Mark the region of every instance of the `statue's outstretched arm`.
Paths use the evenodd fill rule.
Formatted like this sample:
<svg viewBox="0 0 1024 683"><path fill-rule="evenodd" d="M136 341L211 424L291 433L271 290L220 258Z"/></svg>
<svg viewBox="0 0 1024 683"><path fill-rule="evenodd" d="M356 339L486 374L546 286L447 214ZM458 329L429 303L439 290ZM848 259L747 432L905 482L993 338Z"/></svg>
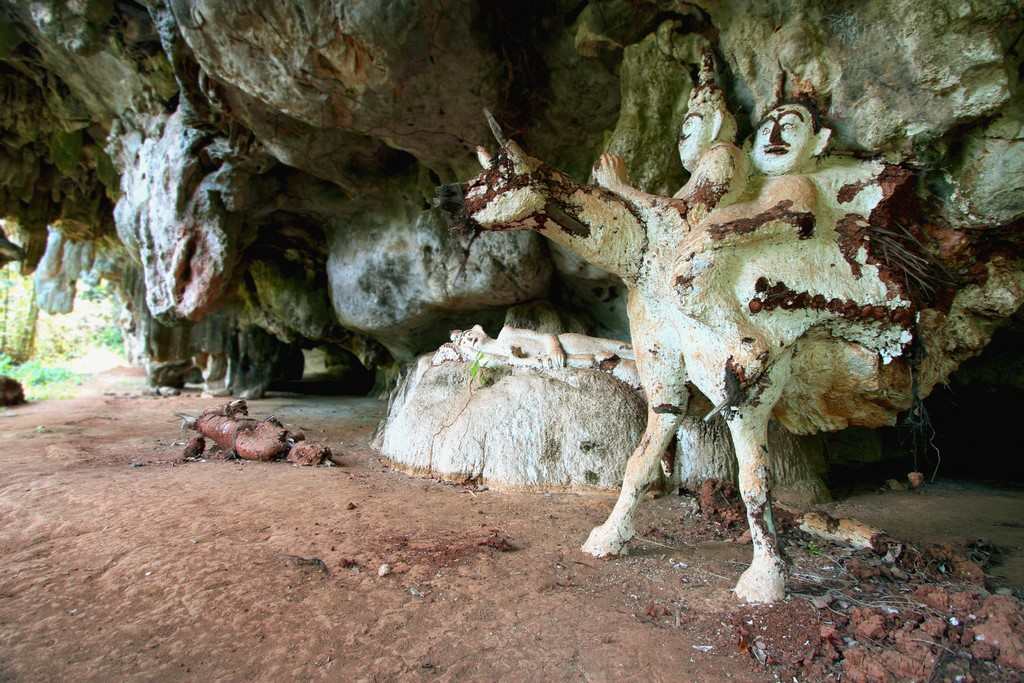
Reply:
<svg viewBox="0 0 1024 683"><path fill-rule="evenodd" d="M712 249L718 249L760 242L810 238L814 233L816 222L816 190L810 182L803 178L793 178L786 182L778 182L764 191L754 200L715 209L698 226L710 243Z"/></svg>
<svg viewBox="0 0 1024 683"><path fill-rule="evenodd" d="M593 179L596 184L633 203L651 205L665 202L668 198L643 192L631 185L624 159L620 156L604 152L599 158L593 169Z"/></svg>

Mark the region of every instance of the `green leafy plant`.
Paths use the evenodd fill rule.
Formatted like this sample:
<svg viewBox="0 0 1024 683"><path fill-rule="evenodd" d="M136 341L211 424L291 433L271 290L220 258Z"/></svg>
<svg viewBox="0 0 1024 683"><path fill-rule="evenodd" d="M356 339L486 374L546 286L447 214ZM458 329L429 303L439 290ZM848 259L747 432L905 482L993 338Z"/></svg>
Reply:
<svg viewBox="0 0 1024 683"><path fill-rule="evenodd" d="M11 377L21 383L29 400L34 400L69 397L74 394L73 387L82 384L83 376L64 367L45 364L37 360L33 360L20 364L15 364L10 357L4 354L0 354L0 375L5 375Z"/></svg>
<svg viewBox="0 0 1024 683"><path fill-rule="evenodd" d="M123 348L124 342L122 330L117 325L108 325L99 331L96 338L100 345L113 351L120 352Z"/></svg>
<svg viewBox="0 0 1024 683"><path fill-rule="evenodd" d="M470 364L468 368L471 383L476 380L481 370L481 362L483 358L483 352L478 352L475 358Z"/></svg>

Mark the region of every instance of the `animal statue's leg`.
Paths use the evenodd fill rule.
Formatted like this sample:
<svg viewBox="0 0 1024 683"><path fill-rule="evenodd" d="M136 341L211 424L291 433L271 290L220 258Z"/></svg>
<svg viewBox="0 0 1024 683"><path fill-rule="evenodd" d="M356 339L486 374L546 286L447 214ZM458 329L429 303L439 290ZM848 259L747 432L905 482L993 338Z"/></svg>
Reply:
<svg viewBox="0 0 1024 683"><path fill-rule="evenodd" d="M789 358L783 358L770 369L750 399L728 423L738 461L738 476L741 495L746 507L753 548L753 561L741 576L734 590L738 597L748 602L765 603L785 598L785 568L778 544L770 500L767 440L767 429L773 406L777 402L789 373Z"/></svg>
<svg viewBox="0 0 1024 683"><path fill-rule="evenodd" d="M680 422L686 401L683 397L680 413L659 413L649 409L647 428L638 446L628 461L619 498L607 520L600 526L593 529L582 549L596 558L619 554L624 545L634 536L633 517L645 487L655 474L662 455L670 443Z"/></svg>
<svg viewBox="0 0 1024 683"><path fill-rule="evenodd" d="M601 525L593 529L582 550L598 557L618 554L634 534L633 517L645 487L656 474L661 457L671 441L686 410L689 397L687 370L684 359L682 338L674 324L667 324L662 311L650 311L647 299L638 295L634 289L627 302L637 369L648 403L647 426L638 446L628 460L619 497L608 519Z"/></svg>

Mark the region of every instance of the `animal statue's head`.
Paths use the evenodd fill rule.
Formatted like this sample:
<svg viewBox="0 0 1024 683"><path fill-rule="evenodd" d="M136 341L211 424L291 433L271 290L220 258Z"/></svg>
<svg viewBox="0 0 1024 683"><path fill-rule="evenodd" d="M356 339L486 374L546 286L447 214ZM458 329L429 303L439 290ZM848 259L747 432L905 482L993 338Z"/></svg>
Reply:
<svg viewBox="0 0 1024 683"><path fill-rule="evenodd" d="M821 126L817 113L811 106L794 102L781 104L770 111L759 124L751 153L753 165L761 173L772 176L800 173L810 170L814 159L825 151L832 131Z"/></svg>
<svg viewBox="0 0 1024 683"><path fill-rule="evenodd" d="M435 205L442 211L450 228L462 231L532 229L540 226L539 214L543 213L548 196L546 190L551 179L562 175L525 153L516 142L506 139L492 116L486 111L489 124L500 146L497 153L493 155L482 147L477 147L477 157L483 169L479 175L466 182L440 186L436 192Z"/></svg>
<svg viewBox="0 0 1024 683"><path fill-rule="evenodd" d="M683 167L692 173L702 155L716 142L733 142L737 131L736 120L728 109L724 94L715 82L714 59L712 53L708 52L703 56L698 85L692 89L689 100L687 113L682 122L678 143L678 151Z"/></svg>

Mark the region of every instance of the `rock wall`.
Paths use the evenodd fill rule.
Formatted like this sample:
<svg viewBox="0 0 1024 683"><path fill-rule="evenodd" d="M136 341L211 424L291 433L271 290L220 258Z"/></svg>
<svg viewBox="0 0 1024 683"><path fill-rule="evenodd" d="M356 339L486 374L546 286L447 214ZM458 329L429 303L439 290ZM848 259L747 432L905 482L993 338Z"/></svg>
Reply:
<svg viewBox="0 0 1024 683"><path fill-rule="evenodd" d="M1024 113L1019 2L901 1L834 4L814 0L716 1L625 0L372 3L352 0L246 3L223 0L1 0L0 69L5 102L0 109L0 206L6 233L24 247L23 271L36 271L42 303L49 310L66 310L92 252L105 254L106 277L122 282L141 356L156 369L186 363L195 346L190 329L215 316L230 317L233 342L263 349L262 333L288 346L344 348L369 369L392 368L438 346L449 328L483 323L493 335L509 309L544 299L576 330L627 337L622 284L527 234L452 235L430 203L435 186L475 174L474 147L490 137L480 110L487 106L532 153L584 181L601 151L623 154L633 181L647 192L673 193L686 178L675 153L679 122L703 49L714 50L743 139L774 100L778 77L814 103L835 131L834 150L859 157L878 157L913 170L918 209L912 219L949 276L919 324L943 350L941 362L922 354L921 387L946 381L959 363L981 352L995 330L1014 315L1024 295L1019 243L1024 211Z"/></svg>

